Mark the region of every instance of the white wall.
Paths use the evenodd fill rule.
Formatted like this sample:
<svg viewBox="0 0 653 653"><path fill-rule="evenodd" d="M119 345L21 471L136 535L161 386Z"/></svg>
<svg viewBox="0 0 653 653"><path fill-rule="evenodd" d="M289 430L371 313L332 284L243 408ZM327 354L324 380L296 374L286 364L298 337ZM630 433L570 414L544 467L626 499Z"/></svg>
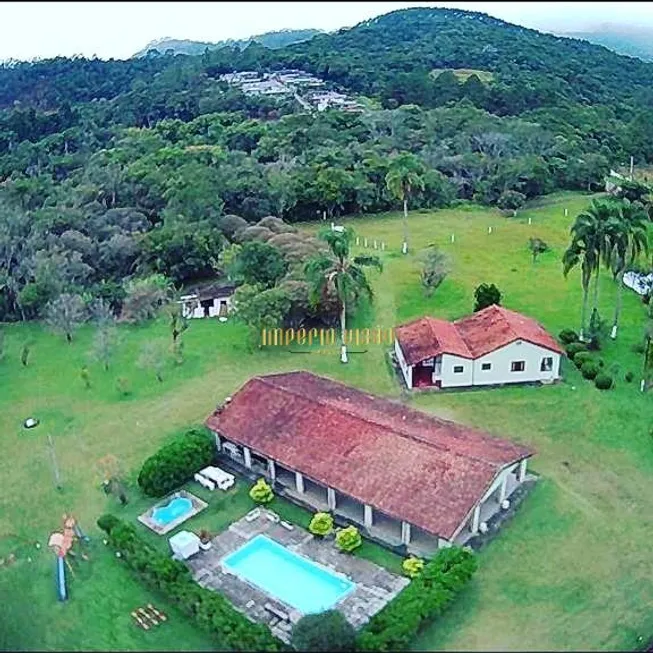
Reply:
<svg viewBox="0 0 653 653"><path fill-rule="evenodd" d="M406 361L400 346L397 339L395 337L394 347L395 353L397 357L403 375L408 388L412 388L412 368L407 365Z"/></svg>
<svg viewBox="0 0 653 653"><path fill-rule="evenodd" d="M473 361L469 359L464 358L448 354L442 354L442 364L440 376L435 378L442 379L441 388L471 386L473 382ZM463 366L463 371L458 373L454 373L454 367Z"/></svg>
<svg viewBox="0 0 653 653"><path fill-rule="evenodd" d="M483 385L514 383L555 379L560 378L560 354L525 341L516 341L475 360L473 364L473 386ZM553 357L553 370L549 372L539 371L543 357ZM525 361L525 368L523 372L511 372L511 362L521 360ZM491 363L491 370L482 370L482 363Z"/></svg>

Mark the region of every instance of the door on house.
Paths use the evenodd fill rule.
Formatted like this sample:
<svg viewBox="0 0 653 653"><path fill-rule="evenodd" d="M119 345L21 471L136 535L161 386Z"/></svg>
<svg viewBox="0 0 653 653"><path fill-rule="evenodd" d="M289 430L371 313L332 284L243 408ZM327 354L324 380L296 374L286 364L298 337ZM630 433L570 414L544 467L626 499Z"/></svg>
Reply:
<svg viewBox="0 0 653 653"><path fill-rule="evenodd" d="M413 387L427 387L433 385L433 372L434 370L433 365L425 365L422 363L413 367L412 380L413 378Z"/></svg>

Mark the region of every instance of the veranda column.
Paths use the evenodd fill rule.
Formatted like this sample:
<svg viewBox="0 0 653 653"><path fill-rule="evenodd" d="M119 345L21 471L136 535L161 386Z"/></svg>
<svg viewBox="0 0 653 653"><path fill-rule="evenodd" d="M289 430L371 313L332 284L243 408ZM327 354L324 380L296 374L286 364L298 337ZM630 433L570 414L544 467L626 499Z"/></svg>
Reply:
<svg viewBox="0 0 653 653"><path fill-rule="evenodd" d="M518 480L521 484L525 479L526 472L527 468L527 459L525 459L520 462L518 476Z"/></svg>
<svg viewBox="0 0 653 653"><path fill-rule="evenodd" d="M402 522L401 539L402 543L406 545L410 544L411 530L411 525L407 522Z"/></svg>
<svg viewBox="0 0 653 653"><path fill-rule="evenodd" d="M327 501L328 507L330 511L335 511L336 507L336 497L335 490L329 487L327 489Z"/></svg>
<svg viewBox="0 0 653 653"><path fill-rule="evenodd" d="M275 464L273 460L269 459L268 462L268 470L271 480L276 480L276 469Z"/></svg>
<svg viewBox="0 0 653 653"><path fill-rule="evenodd" d="M305 493L304 492L304 480L302 474L298 472L295 472L296 488L297 492L301 494Z"/></svg>
<svg viewBox="0 0 653 653"><path fill-rule="evenodd" d="M243 446L244 464L246 468L251 469L252 465L250 448Z"/></svg>
<svg viewBox="0 0 653 653"><path fill-rule="evenodd" d="M364 504L364 524L366 528L372 527L373 523L373 510L371 506Z"/></svg>
<svg viewBox="0 0 653 653"><path fill-rule="evenodd" d="M508 476L509 475L504 473L501 484L500 489L498 501L499 505L500 504L505 500L507 487Z"/></svg>
<svg viewBox="0 0 653 653"><path fill-rule="evenodd" d="M474 510L471 527L471 531L474 535L478 532L479 526L481 506L479 503Z"/></svg>

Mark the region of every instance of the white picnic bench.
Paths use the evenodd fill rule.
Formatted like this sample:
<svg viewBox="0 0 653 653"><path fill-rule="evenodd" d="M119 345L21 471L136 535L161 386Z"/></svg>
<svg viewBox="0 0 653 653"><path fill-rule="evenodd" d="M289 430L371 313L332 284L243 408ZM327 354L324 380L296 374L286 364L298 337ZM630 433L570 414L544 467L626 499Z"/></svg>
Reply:
<svg viewBox="0 0 653 653"><path fill-rule="evenodd" d="M215 466L208 466L199 471L196 477L196 481L198 475L216 486L223 491L230 489L235 484L235 477L231 474ZM197 481L203 484L201 481Z"/></svg>

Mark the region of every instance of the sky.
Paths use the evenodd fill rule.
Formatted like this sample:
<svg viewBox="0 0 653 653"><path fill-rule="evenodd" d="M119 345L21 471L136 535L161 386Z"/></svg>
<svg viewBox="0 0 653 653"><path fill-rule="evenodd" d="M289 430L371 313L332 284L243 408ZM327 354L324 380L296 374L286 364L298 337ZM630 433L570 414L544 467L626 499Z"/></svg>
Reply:
<svg viewBox="0 0 653 653"><path fill-rule="evenodd" d="M591 28L603 23L614 23L653 28L653 2L436 2L145 2L0 2L0 60L14 59L25 60L63 56L83 55L89 57L127 59L152 41L165 37L213 42L229 38L241 38L286 28L316 28L328 31L352 26L361 21L401 8L422 6L435 7L452 7L483 12L510 22L546 31L566 32Z"/></svg>

